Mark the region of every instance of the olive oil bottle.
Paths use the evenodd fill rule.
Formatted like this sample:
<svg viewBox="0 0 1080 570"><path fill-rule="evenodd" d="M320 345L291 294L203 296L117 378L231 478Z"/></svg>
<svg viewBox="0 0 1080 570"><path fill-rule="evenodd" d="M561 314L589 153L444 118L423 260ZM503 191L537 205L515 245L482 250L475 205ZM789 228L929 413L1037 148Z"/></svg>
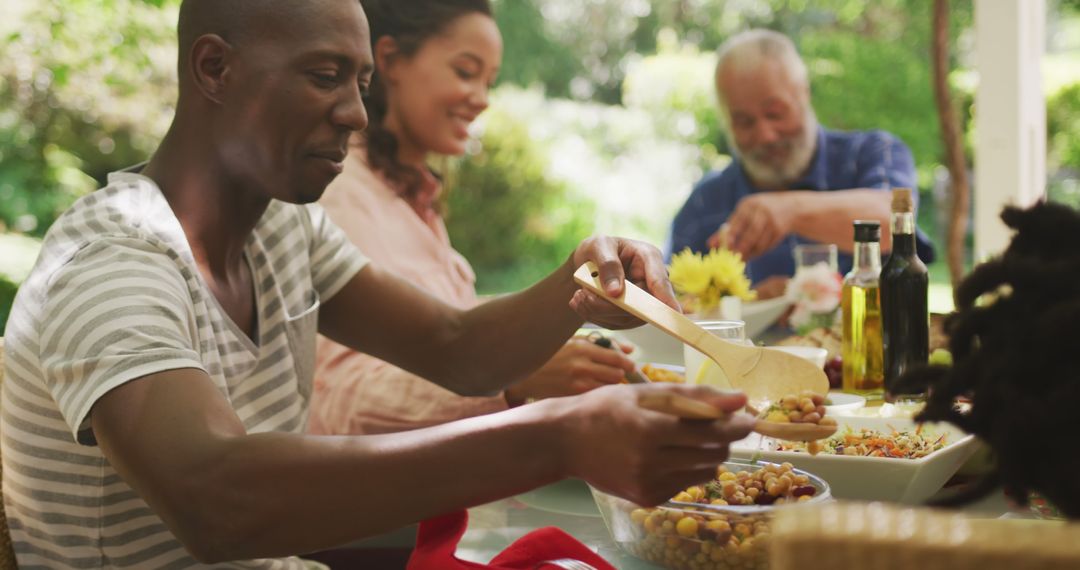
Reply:
<svg viewBox="0 0 1080 570"><path fill-rule="evenodd" d="M855 244L853 268L844 279L842 293L842 387L844 391L857 393L871 397L880 397L883 391L884 379L882 330L879 279L881 271L880 236L880 222L857 220L854 224Z"/></svg>
<svg viewBox="0 0 1080 570"><path fill-rule="evenodd" d="M898 393L896 382L909 368L928 362L929 344L928 276L926 265L916 256L916 244L913 197L910 189L894 189L893 193L891 230L892 234L892 250L888 260L883 266L880 279L881 287L885 382L886 398L890 400L918 395Z"/></svg>

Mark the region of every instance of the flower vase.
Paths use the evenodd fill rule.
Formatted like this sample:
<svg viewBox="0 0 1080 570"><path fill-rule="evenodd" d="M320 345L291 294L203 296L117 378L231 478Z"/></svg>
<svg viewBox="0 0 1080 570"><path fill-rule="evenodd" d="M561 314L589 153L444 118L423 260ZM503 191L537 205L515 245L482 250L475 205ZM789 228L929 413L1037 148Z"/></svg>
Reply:
<svg viewBox="0 0 1080 570"><path fill-rule="evenodd" d="M831 328L835 323L839 312L842 292L842 276L827 263L821 262L811 266L798 268L794 276L788 283L785 294L793 304L793 309L789 319L789 324L798 334L802 335L819 328Z"/></svg>
<svg viewBox="0 0 1080 570"><path fill-rule="evenodd" d="M709 309L695 312L690 315L695 321L738 321L742 320L742 300L736 296L722 296L718 305Z"/></svg>

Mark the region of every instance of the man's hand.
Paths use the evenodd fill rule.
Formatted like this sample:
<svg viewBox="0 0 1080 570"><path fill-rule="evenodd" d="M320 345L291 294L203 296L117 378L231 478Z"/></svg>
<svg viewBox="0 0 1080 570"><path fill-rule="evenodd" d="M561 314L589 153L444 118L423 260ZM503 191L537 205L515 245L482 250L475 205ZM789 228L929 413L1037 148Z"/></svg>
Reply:
<svg viewBox="0 0 1080 570"><path fill-rule="evenodd" d="M745 260L752 260L777 246L793 229L793 221L798 212L796 202L800 194L784 192L760 192L741 199L727 222L728 232L728 247L741 254Z"/></svg>
<svg viewBox="0 0 1080 570"><path fill-rule="evenodd" d="M767 278L760 282L754 289L757 294L757 300L765 300L783 296L786 292L787 283L791 280L786 276L780 275L776 275Z"/></svg>
<svg viewBox="0 0 1080 570"><path fill-rule="evenodd" d="M628 279L677 311L681 309L675 297L660 250L649 244L629 239L598 236L586 239L575 251L572 257L572 271L589 261L595 262L600 274L600 281L608 295L617 296L623 293L623 280ZM591 292L578 289L569 304L582 318L610 329L624 329L640 325L641 321Z"/></svg>
<svg viewBox="0 0 1080 570"><path fill-rule="evenodd" d="M730 249L730 227L728 223L724 223L714 234L707 239L707 244L710 249Z"/></svg>
<svg viewBox="0 0 1080 570"><path fill-rule="evenodd" d="M576 337L567 342L552 358L533 374L524 380L506 389L506 399L512 405L520 404L530 398L539 399L580 394L607 384L618 384L625 378L625 374L634 368L634 363L623 354L630 351L630 347L620 347L614 350L600 346L581 337Z"/></svg>
<svg viewBox="0 0 1080 570"><path fill-rule="evenodd" d="M649 410L638 405L640 397L650 392L668 390L706 402L725 412L735 412L745 404L747 398L742 393L723 393L708 387L671 384L605 386L566 402L572 408L562 420L570 437L568 441L567 474L587 481L597 488L644 505L660 504L685 487L715 478L716 466L728 457L728 443L744 438L752 428L753 418L745 414L734 414L727 418L713 421L685 420L669 414Z"/></svg>

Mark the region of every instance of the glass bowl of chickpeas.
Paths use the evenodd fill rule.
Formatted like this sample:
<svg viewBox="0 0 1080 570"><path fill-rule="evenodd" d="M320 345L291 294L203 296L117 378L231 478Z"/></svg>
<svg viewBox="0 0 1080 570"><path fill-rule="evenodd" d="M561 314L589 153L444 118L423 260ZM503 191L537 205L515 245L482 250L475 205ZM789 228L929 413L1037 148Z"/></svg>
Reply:
<svg viewBox="0 0 1080 570"><path fill-rule="evenodd" d="M643 507L593 488L592 493L614 541L624 550L635 556L664 568L683 570L767 569L771 521L776 509L818 504L832 500L828 484L824 480L787 464L729 460L718 467L716 478L707 483L689 487L664 504L653 507Z"/></svg>

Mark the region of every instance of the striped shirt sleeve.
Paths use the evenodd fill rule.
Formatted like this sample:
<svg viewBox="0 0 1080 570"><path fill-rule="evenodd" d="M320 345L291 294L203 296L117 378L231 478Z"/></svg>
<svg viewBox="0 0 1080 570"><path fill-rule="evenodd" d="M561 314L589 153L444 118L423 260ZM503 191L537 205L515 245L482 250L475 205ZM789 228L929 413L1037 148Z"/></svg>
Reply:
<svg viewBox="0 0 1080 570"><path fill-rule="evenodd" d="M127 382L150 374L181 368L204 369L199 356L193 304L187 281L176 263L165 253L148 242L130 238L100 239L82 248L50 278L41 313L40 332L40 357L44 381L77 442L86 445L96 445L89 426L89 413L96 401L109 391Z"/></svg>
<svg viewBox="0 0 1080 570"><path fill-rule="evenodd" d="M330 220L322 206L314 203L303 208L307 213L312 235L309 254L311 267L312 283L323 303L336 293L367 264L368 260L349 240L344 232Z"/></svg>

